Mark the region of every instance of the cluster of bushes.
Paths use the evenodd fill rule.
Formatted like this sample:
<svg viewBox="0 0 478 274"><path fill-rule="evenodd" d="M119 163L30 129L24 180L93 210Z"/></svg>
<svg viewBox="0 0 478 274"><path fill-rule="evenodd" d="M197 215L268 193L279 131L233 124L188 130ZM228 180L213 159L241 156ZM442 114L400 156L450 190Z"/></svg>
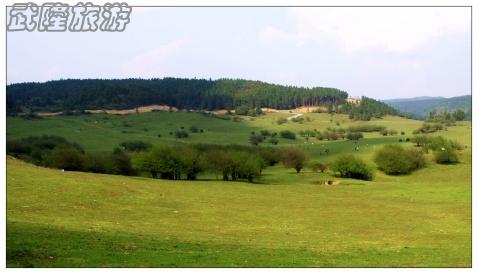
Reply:
<svg viewBox="0 0 478 274"><path fill-rule="evenodd" d="M322 132L318 131L317 132L316 138L319 140L329 140L329 141L333 140L344 139L346 130L341 128L336 129L334 128L328 128L328 129Z"/></svg>
<svg viewBox="0 0 478 274"><path fill-rule="evenodd" d="M279 142L277 138L277 132L272 132L268 130L261 130L259 135L254 132L251 132L251 134L249 137L249 143L256 146L265 141L268 139L268 142L274 145L277 145Z"/></svg>
<svg viewBox="0 0 478 274"><path fill-rule="evenodd" d="M459 143L455 141L445 139L441 136L431 137L422 135L414 138L413 141L427 153L431 150L434 155L435 162L441 164L453 164L459 162L457 151L463 149L463 146Z"/></svg>
<svg viewBox="0 0 478 274"><path fill-rule="evenodd" d="M234 181L242 179L251 182L261 175L263 169L282 161L291 167L301 170L303 164L298 156L290 151L284 152L280 150L272 148L255 148L239 146L235 145L231 146L226 146L199 144L195 145L170 146L166 145L155 147L150 150L135 154L133 161L135 169L140 172L147 172L154 178L158 178L174 180L186 179L194 181L201 172L209 172L222 176L222 179L226 181L230 180Z"/></svg>
<svg viewBox="0 0 478 274"><path fill-rule="evenodd" d="M423 125L418 129L413 131L413 134L424 134L436 132L444 129L444 128L443 124L439 123L423 123Z"/></svg>
<svg viewBox="0 0 478 274"><path fill-rule="evenodd" d="M394 136L398 134L398 132L397 131L392 129L388 130L386 129L382 129L380 132L381 135L386 136Z"/></svg>
<svg viewBox="0 0 478 274"><path fill-rule="evenodd" d="M239 106L235 108L235 113L236 115L249 116L255 117L263 114L261 107L253 107L243 106Z"/></svg>
<svg viewBox="0 0 478 274"><path fill-rule="evenodd" d="M347 129L343 128L328 128L323 132L315 130L303 130L299 132L300 136L301 136L307 139L311 137L315 137L319 140L329 140L329 141L342 139L346 139L355 141L359 140L363 138L362 132L379 132L377 131L384 132L391 135L396 135L398 131L392 130L386 130L386 128L382 126L372 125L363 125L359 126L352 126Z"/></svg>
<svg viewBox="0 0 478 274"><path fill-rule="evenodd" d="M129 152L135 152L147 150L151 148L152 146L151 144L141 141L125 141L119 144L120 148Z"/></svg>
<svg viewBox="0 0 478 274"><path fill-rule="evenodd" d="M386 145L377 152L374 157L374 160L380 170L387 174L394 175L404 174L408 174L415 170L419 169L425 166L426 162L425 157L423 151L413 148L408 148L406 149L399 145Z"/></svg>
<svg viewBox="0 0 478 274"><path fill-rule="evenodd" d="M18 140L9 140L7 143L7 154L37 165L72 171L81 171L112 174L133 175L136 174L131 165L130 157L122 150L118 148L111 153L96 153L98 154L87 153L77 144L68 142L62 137L44 135L40 137L29 137Z"/></svg>
<svg viewBox="0 0 478 274"><path fill-rule="evenodd" d="M384 126L374 125L361 125L357 126L350 126L348 129L349 132L381 132L382 130L386 130Z"/></svg>

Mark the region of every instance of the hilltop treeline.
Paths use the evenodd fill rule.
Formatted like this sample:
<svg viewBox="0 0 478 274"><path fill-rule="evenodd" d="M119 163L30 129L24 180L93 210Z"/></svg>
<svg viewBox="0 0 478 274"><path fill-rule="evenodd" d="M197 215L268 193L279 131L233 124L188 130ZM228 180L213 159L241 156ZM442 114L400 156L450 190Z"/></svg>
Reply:
<svg viewBox="0 0 478 274"><path fill-rule="evenodd" d="M277 85L256 81L224 79L216 80L167 78L162 79L113 79L109 80L93 79L76 80L72 79L52 81L41 83L22 83L7 85L6 89L7 107L7 113L12 114L29 111L62 111L96 109L128 109L146 105L162 104L181 109L209 110L224 109L233 109L239 106L258 107L267 107L279 109L289 109L302 106L317 105L339 105L344 103L348 95L346 92L337 89L320 87L310 88Z"/></svg>
<svg viewBox="0 0 478 274"><path fill-rule="evenodd" d="M339 112L349 114L349 119L362 120L371 120L371 118L381 118L386 115L400 115L399 111L388 105L384 103L371 98L365 97L365 96L361 98L361 103L357 105L353 104L344 104L339 110Z"/></svg>

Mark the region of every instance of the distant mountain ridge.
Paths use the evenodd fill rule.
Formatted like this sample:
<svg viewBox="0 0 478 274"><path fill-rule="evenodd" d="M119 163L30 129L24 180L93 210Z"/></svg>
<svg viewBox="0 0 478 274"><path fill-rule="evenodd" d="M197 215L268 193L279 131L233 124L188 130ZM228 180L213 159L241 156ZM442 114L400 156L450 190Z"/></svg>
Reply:
<svg viewBox="0 0 478 274"><path fill-rule="evenodd" d="M381 101L397 109L403 113L409 113L414 117L418 119L425 119L428 115L429 112L436 111L454 111L460 109L466 112L468 118L471 118L471 95L465 95L461 96L447 98L443 97L429 97L425 96L412 98L404 98L384 100Z"/></svg>

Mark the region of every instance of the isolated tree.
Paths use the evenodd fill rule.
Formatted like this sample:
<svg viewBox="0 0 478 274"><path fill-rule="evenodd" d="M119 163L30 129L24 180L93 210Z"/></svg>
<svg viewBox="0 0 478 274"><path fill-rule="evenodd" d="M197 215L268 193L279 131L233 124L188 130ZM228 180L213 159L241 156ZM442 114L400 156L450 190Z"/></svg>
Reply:
<svg viewBox="0 0 478 274"><path fill-rule="evenodd" d="M284 148L282 152L282 161L285 167L290 168L294 168L298 174L301 170L302 170L308 157L307 156L304 151L297 147L291 146L290 147Z"/></svg>

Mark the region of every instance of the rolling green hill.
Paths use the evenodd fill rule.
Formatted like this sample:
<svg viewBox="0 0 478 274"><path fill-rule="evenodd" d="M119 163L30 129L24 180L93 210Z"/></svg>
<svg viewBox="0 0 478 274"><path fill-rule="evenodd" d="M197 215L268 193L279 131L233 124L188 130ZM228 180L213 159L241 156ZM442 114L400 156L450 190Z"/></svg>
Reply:
<svg viewBox="0 0 478 274"><path fill-rule="evenodd" d="M469 120L471 117L471 95L465 95L463 96L453 97L449 98L437 97L420 97L404 99L398 99L384 100L384 102L392 106L397 109L401 112L405 113L409 113L418 119L425 119L428 115L429 112L436 111L452 111L460 109L465 111Z"/></svg>
<svg viewBox="0 0 478 274"><path fill-rule="evenodd" d="M8 157L7 163L7 264L11 267L120 267L235 266L394 267L470 267L471 261L471 146L459 152L460 163L455 165L438 165L429 160L427 167L405 176L389 176L379 171L372 182L335 178L331 172L315 173L307 169L299 174L280 165L267 168L255 183L217 181L212 174L201 175L197 181L168 181L156 179L76 172L67 172L39 167ZM373 166L373 153L384 144L397 143L399 138L412 137L411 132L420 126L422 122L393 116L367 121L350 120L346 114L303 113L304 121L278 124L277 119L292 117L291 113L268 113L254 118L246 117L239 121L224 119L227 115L214 116L191 112L152 112L124 116L99 114L75 116L56 116L35 120L7 117L7 140L45 134L62 136L83 146L87 151L106 152L125 140L142 140L153 144L176 143L248 144L248 135L263 129L278 131L286 129L296 132L308 129L324 130L329 127L344 127L363 125L382 125L406 134L398 136L381 136L378 132L364 133L365 139L356 142L344 140L330 141L306 140L301 137L295 140L280 139L278 146L296 145L307 151L311 159L327 163L342 153L354 154ZM471 144L471 124L465 121L433 135L440 135L464 144ZM168 134L172 130L195 125L205 131L180 140ZM317 184L324 179L338 180L339 185L329 186ZM326 147L331 151L328 155L321 153ZM359 144L360 150L353 149Z"/></svg>

